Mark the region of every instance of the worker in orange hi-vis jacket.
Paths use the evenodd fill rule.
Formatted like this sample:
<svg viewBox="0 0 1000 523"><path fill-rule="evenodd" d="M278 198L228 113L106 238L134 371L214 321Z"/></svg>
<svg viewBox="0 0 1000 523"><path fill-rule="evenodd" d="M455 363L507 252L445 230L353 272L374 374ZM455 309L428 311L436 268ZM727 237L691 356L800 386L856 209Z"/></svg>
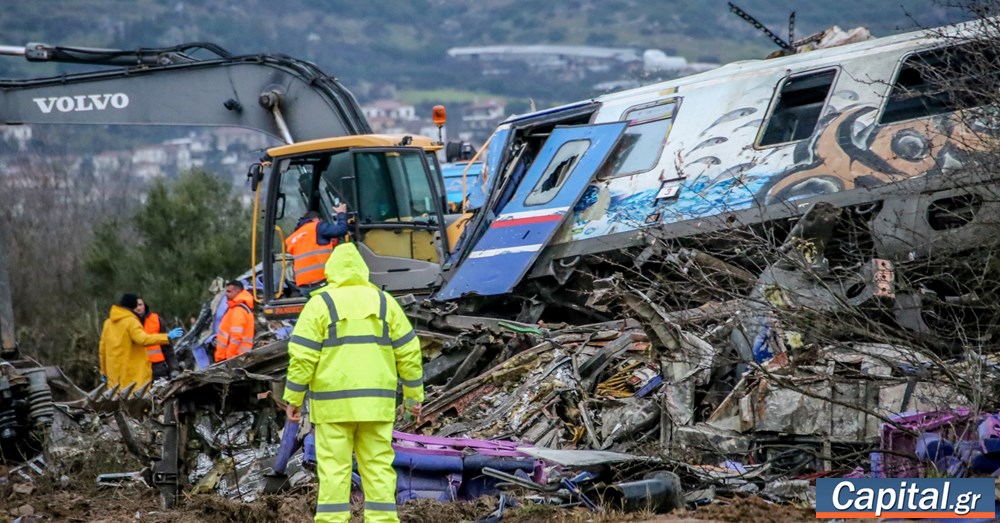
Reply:
<svg viewBox="0 0 1000 523"><path fill-rule="evenodd" d="M334 223L323 221L318 211L310 211L300 218L295 230L285 241L285 249L292 257L296 285L302 294L306 296L326 283L324 272L327 261L336 246L342 242L349 229L347 221L347 205L339 202L332 210L337 218Z"/></svg>
<svg viewBox="0 0 1000 523"><path fill-rule="evenodd" d="M240 281L234 280L227 283L225 289L225 294L228 301L228 309L222 319L216 339L215 362L222 361L250 351L253 347L254 329L253 298Z"/></svg>
<svg viewBox="0 0 1000 523"><path fill-rule="evenodd" d="M152 368L152 379L172 378L178 375L178 367L172 345L168 344L146 346L147 355ZM135 311L143 323L143 330L149 334L167 333L166 326L159 315L153 311L143 299L139 298Z"/></svg>

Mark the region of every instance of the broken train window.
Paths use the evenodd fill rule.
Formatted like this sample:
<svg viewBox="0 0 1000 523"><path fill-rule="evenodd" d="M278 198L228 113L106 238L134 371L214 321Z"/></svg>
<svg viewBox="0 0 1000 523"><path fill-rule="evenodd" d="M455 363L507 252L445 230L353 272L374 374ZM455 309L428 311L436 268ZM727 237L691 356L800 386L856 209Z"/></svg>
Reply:
<svg viewBox="0 0 1000 523"><path fill-rule="evenodd" d="M836 70L826 70L824 71L787 78L780 86L776 101L772 103L773 110L766 122L758 146L766 146L802 140L812 136L836 77Z"/></svg>
<svg viewBox="0 0 1000 523"><path fill-rule="evenodd" d="M576 165L589 148L591 142L587 140L574 140L562 144L546 167L535 186L526 198L523 205L528 206L543 205L554 199L570 176Z"/></svg>
<svg viewBox="0 0 1000 523"><path fill-rule="evenodd" d="M626 113L624 119L628 124L619 143L612 152L598 176L600 180L635 174L650 170L656 165L671 128L677 105L676 99L632 109Z"/></svg>
<svg viewBox="0 0 1000 523"><path fill-rule="evenodd" d="M913 54L906 57L894 81L879 123L890 123L940 114L995 103L1000 85L1000 63L994 42L974 42Z"/></svg>

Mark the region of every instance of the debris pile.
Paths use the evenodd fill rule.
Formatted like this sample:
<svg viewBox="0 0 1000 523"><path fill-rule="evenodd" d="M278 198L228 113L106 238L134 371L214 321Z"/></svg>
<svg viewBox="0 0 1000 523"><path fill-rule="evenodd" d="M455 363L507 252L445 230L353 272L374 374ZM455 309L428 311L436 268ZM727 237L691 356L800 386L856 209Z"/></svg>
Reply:
<svg viewBox="0 0 1000 523"><path fill-rule="evenodd" d="M517 504L533 503L602 511L668 511L729 503L751 495L768 502L813 506L815 478L990 474L1000 469L1000 417L967 407L982 404L983 383L996 383L1000 369L991 353L946 356L902 343L820 336L802 325L840 305L794 267L776 264L768 268L744 298L710 302L692 309L665 309L658 294L616 275L596 281L588 306L607 312L619 311L621 319L585 324L527 323L460 314L428 302L413 302L409 310L423 345L426 399L418 419L398 419L394 440L398 503L497 499L488 517L495 521ZM291 322L259 322L255 349L218 364L204 365L221 300L216 299L204 306L195 326L176 346L187 368L180 376L145 386L82 392L49 370L61 398L24 410L50 427L50 449L10 470L28 485L46 472L46 460L67 459L88 451L88 441L120 441L147 468L97 476L102 487L152 486L168 507L183 493L254 504L277 492L309 492L316 484L314 443L308 416L301 424L286 422L281 402ZM855 305L874 302L894 291L891 265L875 259L856 286ZM738 278L738 271L690 251L683 258L715 266ZM13 378L7 387L26 387L27 378ZM362 499L361 482L355 473L355 498ZM50 395L37 386L33 399Z"/></svg>
<svg viewBox="0 0 1000 523"><path fill-rule="evenodd" d="M461 371L440 387L428 386L429 393L420 420L406 426L406 430L427 431L446 436L458 435L494 439L510 439L529 444L553 448L610 448L616 443L634 443L641 432L648 432L658 424L661 410L651 395L662 383L658 361L654 359L647 336L635 321L611 323L533 332L509 331L514 335L506 344L528 344L529 348L504 359L503 355L490 357L500 362L473 378L461 380ZM478 335L475 339L488 341L461 353L466 355L460 367L469 367L488 354L484 347L506 337L501 334ZM602 407L608 410L608 422L601 422Z"/></svg>

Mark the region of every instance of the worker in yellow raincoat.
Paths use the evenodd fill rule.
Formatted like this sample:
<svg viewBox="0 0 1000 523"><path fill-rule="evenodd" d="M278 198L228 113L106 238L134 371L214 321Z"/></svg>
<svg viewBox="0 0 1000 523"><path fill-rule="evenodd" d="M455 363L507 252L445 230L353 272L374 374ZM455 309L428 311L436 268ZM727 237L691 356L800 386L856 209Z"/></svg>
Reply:
<svg viewBox="0 0 1000 523"><path fill-rule="evenodd" d="M101 374L107 381L107 387L112 388L119 384L123 389L134 383L137 389L152 380L151 365L148 358L146 347L153 345L164 345L183 335L183 329L176 328L167 333L147 334L136 312L140 298L136 294L125 293L118 305L112 305L108 319L104 322L99 349Z"/></svg>
<svg viewBox="0 0 1000 523"><path fill-rule="evenodd" d="M356 456L365 496L365 521L372 523L399 523L395 502L396 476L392 463L395 455L391 445L396 403L397 380L402 382L404 404L417 416L424 397L421 344L402 309L392 297L369 282L369 271L354 244L342 243L335 248L325 267L326 286L314 292L299 317L288 345L290 360L284 394L288 418L297 422L305 393L310 392L309 418L314 427L318 474L320 483L315 521L323 523L346 523L351 519L350 495L353 452Z"/></svg>

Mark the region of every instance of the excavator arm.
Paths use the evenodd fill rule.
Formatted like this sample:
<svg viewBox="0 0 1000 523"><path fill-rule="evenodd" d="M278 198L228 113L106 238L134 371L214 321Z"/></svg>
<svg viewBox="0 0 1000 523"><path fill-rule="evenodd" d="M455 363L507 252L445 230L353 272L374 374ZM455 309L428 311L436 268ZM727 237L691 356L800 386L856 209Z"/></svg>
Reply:
<svg viewBox="0 0 1000 523"><path fill-rule="evenodd" d="M32 44L22 47L0 46L0 55L23 56L26 60L111 66L115 68L52 77L22 80L0 80L0 122L7 124L88 124L224 126L249 128L277 137L287 143L338 136L371 133L370 128L353 96L334 78L325 74L311 63L278 54L234 56L214 44L194 43L169 48L125 50L78 48ZM215 55L209 58L197 58L188 53L200 48Z"/></svg>
<svg viewBox="0 0 1000 523"><path fill-rule="evenodd" d="M354 96L334 78L325 74L309 62L278 54L235 56L212 43L192 43L166 48L146 48L123 50L71 47L32 43L22 47L0 45L0 56L21 57L32 62L55 62L100 66L93 71L42 78L0 80L0 123L9 125L24 124L97 124L244 127L276 137L287 143L323 138L370 133L370 128ZM16 350L7 266L0 257L0 337L2 354L11 354ZM0 229L0 256L6 243ZM201 59L193 54L210 55Z"/></svg>

